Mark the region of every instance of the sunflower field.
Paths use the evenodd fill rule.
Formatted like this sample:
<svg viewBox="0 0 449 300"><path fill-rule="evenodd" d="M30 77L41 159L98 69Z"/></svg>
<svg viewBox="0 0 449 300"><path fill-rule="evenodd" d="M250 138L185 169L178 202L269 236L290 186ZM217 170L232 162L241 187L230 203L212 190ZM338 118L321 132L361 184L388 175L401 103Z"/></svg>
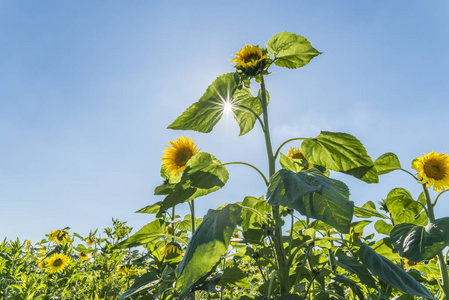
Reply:
<svg viewBox="0 0 449 300"><path fill-rule="evenodd" d="M3 241L0 246L0 298L5 299L236 299L246 300L279 299L285 300L326 299L449 299L448 252L443 250L449 245L449 217L436 219L434 213L440 198L449 189L449 155L431 152L410 162L403 168L399 158L390 151L373 160L360 141L349 133L322 131L315 137L294 137L272 148L267 104L277 105L269 96L265 81L272 67L299 69L321 54L305 37L284 31L272 37L266 47L247 45L234 55L235 71L217 77L200 99L185 110L168 128L210 133L225 111L231 112L240 129L240 135L244 135L257 126L261 126L266 147L268 174L264 174L258 167L245 162L222 162L212 154L200 151L193 139L183 135L168 145L162 156L161 183L155 190L155 201L137 212L152 215L154 220L135 232L123 222L113 219L113 226L100 233L94 231L85 236L70 232L69 228L55 230L39 243L31 245L29 241ZM237 164L250 168L267 186L259 195L249 195L240 201L212 208L200 219L195 213L196 200L224 187L230 175L227 166ZM378 183L379 176L392 172L405 172L411 177L405 185L419 184L423 191L418 195L412 195L406 188L394 188L379 204L369 201L357 208L351 200L348 186L342 181L333 179L331 171L344 173L367 183ZM176 206L187 202L191 213L183 216L176 215ZM365 230L369 224L374 225L372 230Z"/></svg>

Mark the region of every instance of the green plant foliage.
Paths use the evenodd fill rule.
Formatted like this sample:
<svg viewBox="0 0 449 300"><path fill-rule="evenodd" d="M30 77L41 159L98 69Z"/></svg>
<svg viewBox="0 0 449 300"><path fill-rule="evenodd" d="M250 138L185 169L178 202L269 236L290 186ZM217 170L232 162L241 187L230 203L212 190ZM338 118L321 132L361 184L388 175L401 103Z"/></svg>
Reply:
<svg viewBox="0 0 449 300"><path fill-rule="evenodd" d="M388 259L378 254L367 245L362 245L358 253L361 261L372 273L374 275L386 283L406 293L420 297L425 297L431 299L435 299L428 289L415 280L412 276L408 274L402 269Z"/></svg>
<svg viewBox="0 0 449 300"><path fill-rule="evenodd" d="M120 244L120 248L127 248L145 245L149 243L153 243L161 238L165 234L164 230L165 226L165 222L161 219L157 219L151 222L146 225L133 235L121 243Z"/></svg>
<svg viewBox="0 0 449 300"><path fill-rule="evenodd" d="M409 259L415 262L431 259L436 256L438 252L442 250L449 245L449 217L438 219L424 226L408 223L404 223L394 226L390 233L390 237L393 244L400 254L400 255Z"/></svg>
<svg viewBox="0 0 449 300"><path fill-rule="evenodd" d="M261 241L265 237L266 233L264 229L263 230L263 225L267 223L266 214L271 213L271 208L265 200L261 197L258 199L254 197L247 196L242 203L243 208L242 215L242 223L241 225L243 233L243 238L254 241ZM250 208L252 209L245 209Z"/></svg>
<svg viewBox="0 0 449 300"><path fill-rule="evenodd" d="M180 180L176 185L172 192L170 192L164 200L161 209L165 211L177 204L189 201L216 191L225 185L229 177L229 173L219 160L209 153L201 152L192 157L188 162Z"/></svg>
<svg viewBox="0 0 449 300"><path fill-rule="evenodd" d="M240 85L240 77L235 73L228 73L220 76L208 87L206 91L200 99L192 105L168 127L169 129L182 130L192 130L205 133L209 133L222 117L225 103L232 101L235 91Z"/></svg>
<svg viewBox="0 0 449 300"><path fill-rule="evenodd" d="M298 172L304 169L304 167L308 167L309 165L309 163L307 161L299 159L295 159L288 157L285 155L281 153L280 156L280 163L283 169L286 169L291 171Z"/></svg>
<svg viewBox="0 0 449 300"><path fill-rule="evenodd" d="M243 270L236 266L232 266L224 269L224 271L220 280L218 283L218 285L230 287L235 287L250 288L250 286L246 275Z"/></svg>
<svg viewBox="0 0 449 300"><path fill-rule="evenodd" d="M154 272L150 272L138 277L130 288L118 298L118 300L122 300L133 295L142 291L153 287L158 284L160 280Z"/></svg>
<svg viewBox="0 0 449 300"><path fill-rule="evenodd" d="M232 103L233 108L232 113L240 128L239 136L243 135L252 130L254 126L258 116L262 115L262 106L261 101L258 97L254 97L249 90L245 88L242 88L235 91Z"/></svg>
<svg viewBox="0 0 449 300"><path fill-rule="evenodd" d="M326 177L321 172L313 168L302 172L294 172L284 169L277 172L271 179L267 194L268 203L273 206L276 205L283 205L295 209L303 215L320 220L332 226L343 233L349 233L353 212L354 203L349 200L349 191L347 187L343 182Z"/></svg>
<svg viewBox="0 0 449 300"><path fill-rule="evenodd" d="M348 256L344 254L341 254L337 256L338 260L336 262L337 265L353 274L357 275L362 283L373 288L376 288L376 283L374 279L371 275L367 268L356 259L352 257Z"/></svg>
<svg viewBox="0 0 449 300"><path fill-rule="evenodd" d="M390 232L394 225L386 223L384 220L377 220L375 223L374 227L377 232L382 234L389 235L390 235Z"/></svg>
<svg viewBox="0 0 449 300"><path fill-rule="evenodd" d="M374 203L372 201L368 201L361 207L354 207L354 215L358 217L363 218L378 217L384 219L388 217L378 212L376 208Z"/></svg>
<svg viewBox="0 0 449 300"><path fill-rule="evenodd" d="M423 209L423 206L412 198L412 195L406 190L402 188L395 188L389 193L385 202L389 212L394 221L395 224L404 223L412 223L418 225L426 225L428 221L427 216Z"/></svg>
<svg viewBox="0 0 449 300"><path fill-rule="evenodd" d="M398 158L394 153L389 152L384 154L377 158L374 162L375 168L379 176L380 175L386 174L388 173L395 170L401 169L401 165Z"/></svg>
<svg viewBox="0 0 449 300"><path fill-rule="evenodd" d="M176 291L181 295L185 295L194 287L206 279L209 274L220 261L221 256L227 251L230 239L240 218L242 208L238 205L228 205L224 208L220 210L209 210L203 219L203 221L194 233L188 246L183 260L179 264L176 270L178 275L178 279L176 285Z"/></svg>
<svg viewBox="0 0 449 300"><path fill-rule="evenodd" d="M308 64L313 58L321 53L314 48L312 46L308 40L299 35L288 32L284 32L277 34L270 39L267 45L267 49L274 57L274 61L275 65L292 69L302 67Z"/></svg>
<svg viewBox="0 0 449 300"><path fill-rule="evenodd" d="M378 183L378 176L374 164L368 155L362 143L352 135L345 133L338 133L323 131L317 137L309 139L303 140L301 147L306 158L309 162L323 166L331 170L345 173L351 175L368 183Z"/></svg>

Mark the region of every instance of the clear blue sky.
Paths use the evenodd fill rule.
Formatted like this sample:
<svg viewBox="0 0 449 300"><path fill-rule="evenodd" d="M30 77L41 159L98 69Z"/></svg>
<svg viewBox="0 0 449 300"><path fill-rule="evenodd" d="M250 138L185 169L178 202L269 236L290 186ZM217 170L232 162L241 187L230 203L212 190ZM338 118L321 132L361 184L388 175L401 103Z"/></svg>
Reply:
<svg viewBox="0 0 449 300"><path fill-rule="evenodd" d="M274 146L291 137L314 137L322 130L349 132L360 139L373 159L386 152L396 152L405 168L409 168L411 160L423 152L449 152L448 130L449 64L449 3L445 1L221 1L37 1L2 0L0 4L0 239L31 238L35 243L52 230L70 226L72 231L86 236L90 229L110 227L112 217L126 221L137 230L151 220L151 216L133 212L163 198L153 195L154 188L162 182L159 175L162 152L169 141L181 135L192 137L202 150L213 154L223 162L246 161L267 170L263 137L259 128L242 137L238 137L238 127L230 116L225 116L211 134L167 130L167 126L191 104L199 99L208 86L218 75L233 71L232 55L247 43L265 45L274 34L287 30L304 36L323 54L298 71L274 67L266 82L271 96L270 115ZM246 195L259 196L265 193L264 183L250 168L229 165L230 179L224 189L196 200L198 217L220 204L241 201ZM417 197L420 189L407 174L396 172L382 177L379 185L369 185L341 174L331 175L348 183L355 205L384 199L391 188L406 187ZM449 216L448 196L443 196L437 210L437 217ZM183 215L188 210L186 205L179 207L178 212Z"/></svg>

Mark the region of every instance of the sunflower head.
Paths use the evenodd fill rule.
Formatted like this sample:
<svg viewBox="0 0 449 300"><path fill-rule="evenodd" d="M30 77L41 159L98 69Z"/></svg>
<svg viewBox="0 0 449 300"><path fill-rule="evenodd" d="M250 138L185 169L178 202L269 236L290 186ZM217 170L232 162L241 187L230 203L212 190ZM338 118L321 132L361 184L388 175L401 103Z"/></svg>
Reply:
<svg viewBox="0 0 449 300"><path fill-rule="evenodd" d="M307 162L307 161L302 151L302 149L298 149L295 147L290 147L290 149L288 152L287 157L294 159L297 159L302 160ZM313 167L313 164L309 163L308 162L308 166L304 166L303 170L305 170L309 169Z"/></svg>
<svg viewBox="0 0 449 300"><path fill-rule="evenodd" d="M422 184L426 184L427 187L433 186L434 190L438 192L447 188L449 188L449 156L444 153L439 154L435 152L431 152L428 154L426 154L422 157L415 158L412 162L412 168L418 171L418 178Z"/></svg>
<svg viewBox="0 0 449 300"><path fill-rule="evenodd" d="M46 267L49 271L51 273L62 272L65 267L69 264L69 258L63 254L59 253L58 253L47 259L47 263Z"/></svg>
<svg viewBox="0 0 449 300"><path fill-rule="evenodd" d="M405 268L407 269L415 265L417 265L417 263L413 261L406 259L404 259Z"/></svg>
<svg viewBox="0 0 449 300"><path fill-rule="evenodd" d="M268 53L266 49L262 49L258 46L253 46L248 44L243 48L241 48L239 52L235 54L237 56L231 62L237 63L236 68L238 72L246 75L253 76L260 74L265 68L268 64L270 57L266 54Z"/></svg>
<svg viewBox="0 0 449 300"><path fill-rule="evenodd" d="M193 142L193 140L186 137L180 136L177 141L169 141L171 147L165 147L168 149L162 152L164 152L162 165L167 171L171 172L174 177L176 177L185 170L187 162L195 155L199 152L196 145Z"/></svg>
<svg viewBox="0 0 449 300"><path fill-rule="evenodd" d="M236 239L240 239L242 238L238 233L234 233L232 237ZM240 243L236 241L231 241L230 244L233 245L237 245Z"/></svg>
<svg viewBox="0 0 449 300"><path fill-rule="evenodd" d="M91 237L89 237L85 239L86 243L90 246L92 246L94 242L94 239Z"/></svg>
<svg viewBox="0 0 449 300"><path fill-rule="evenodd" d="M47 259L43 259L38 263L38 267L42 270L46 268L47 264Z"/></svg>
<svg viewBox="0 0 449 300"><path fill-rule="evenodd" d="M56 241L59 245L60 244L64 241L68 244L70 244L71 241L68 232L64 230L53 230L48 236L50 241L55 243Z"/></svg>
<svg viewBox="0 0 449 300"><path fill-rule="evenodd" d="M83 261L87 260L89 258L88 254L84 252L80 252L78 255Z"/></svg>
<svg viewBox="0 0 449 300"><path fill-rule="evenodd" d="M167 235L171 235L172 233L172 229L171 225L167 225L165 228L165 231Z"/></svg>
<svg viewBox="0 0 449 300"><path fill-rule="evenodd" d="M183 255L182 250L180 245L174 242L172 242L166 245L160 250L164 258L164 262L167 256L173 253L175 253L182 256Z"/></svg>

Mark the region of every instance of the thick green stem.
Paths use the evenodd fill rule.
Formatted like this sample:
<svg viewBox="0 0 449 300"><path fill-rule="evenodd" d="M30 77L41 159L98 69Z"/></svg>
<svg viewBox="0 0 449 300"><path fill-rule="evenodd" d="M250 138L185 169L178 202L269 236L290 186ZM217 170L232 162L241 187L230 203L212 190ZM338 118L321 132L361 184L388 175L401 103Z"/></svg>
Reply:
<svg viewBox="0 0 449 300"><path fill-rule="evenodd" d="M440 271L442 279L442 283L443 291L445 295L444 299L449 299L449 278L448 271L445 258L441 250L437 253L439 263ZM428 216L430 222L434 222L435 221L435 217L433 207L429 193L426 184L422 184L427 204L427 208Z"/></svg>
<svg viewBox="0 0 449 300"><path fill-rule="evenodd" d="M192 200L188 202L189 204L190 209L191 213L191 225L192 237L195 230L195 215L194 200Z"/></svg>
<svg viewBox="0 0 449 300"><path fill-rule="evenodd" d="M274 244L276 251L277 256L276 258L278 263L279 271L281 294L285 294L289 292L290 289L289 284L289 270L283 243L281 219L279 206L272 206L273 217L275 221ZM268 159L269 173L269 181L275 172L275 158L273 154L271 139L269 129L267 102L267 98L265 84L263 75L261 78L261 100L263 112L264 134L267 152Z"/></svg>
<svg viewBox="0 0 449 300"><path fill-rule="evenodd" d="M263 173L256 167L248 163L242 162L228 162L230 163L226 163L222 164L222 166L235 164L239 164L248 166L252 168L258 172L260 174L264 181L267 187L269 184L269 182Z"/></svg>

